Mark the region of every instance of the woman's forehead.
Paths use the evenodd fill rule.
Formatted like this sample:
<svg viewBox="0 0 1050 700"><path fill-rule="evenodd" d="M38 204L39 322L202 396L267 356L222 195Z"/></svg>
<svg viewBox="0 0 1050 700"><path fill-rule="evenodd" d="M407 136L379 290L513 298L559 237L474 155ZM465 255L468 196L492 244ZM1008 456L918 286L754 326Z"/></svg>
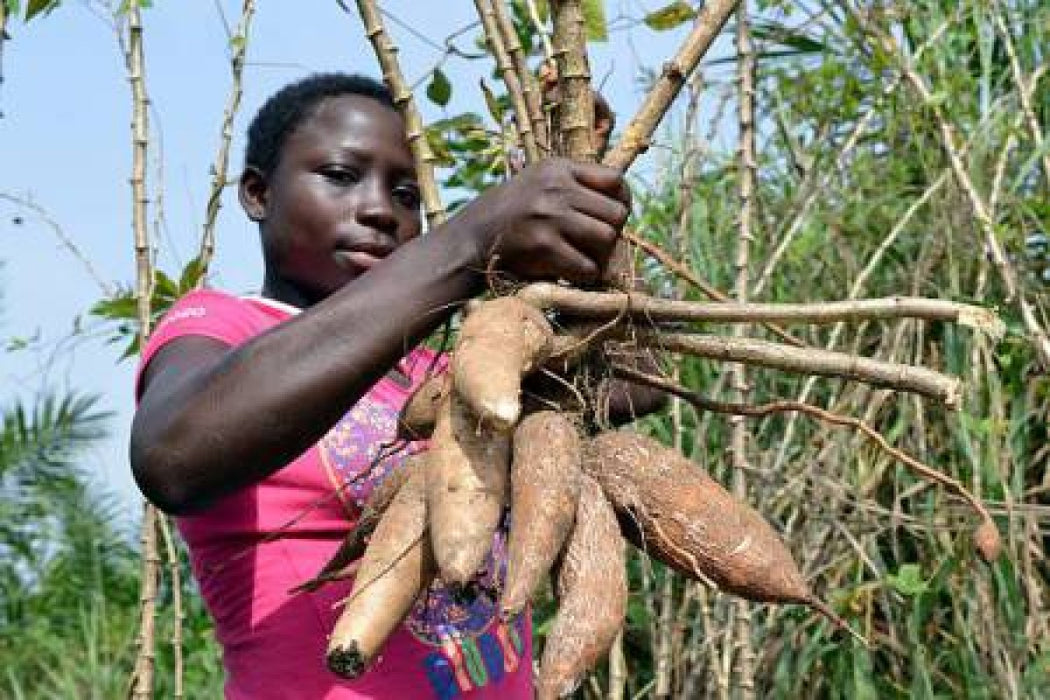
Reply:
<svg viewBox="0 0 1050 700"><path fill-rule="evenodd" d="M290 136L288 146L298 141L299 145L323 143L330 146L348 146L357 149L364 147L380 147L392 151L403 151L405 156L411 160L403 120L396 110L371 97L356 95L342 95L325 98Z"/></svg>

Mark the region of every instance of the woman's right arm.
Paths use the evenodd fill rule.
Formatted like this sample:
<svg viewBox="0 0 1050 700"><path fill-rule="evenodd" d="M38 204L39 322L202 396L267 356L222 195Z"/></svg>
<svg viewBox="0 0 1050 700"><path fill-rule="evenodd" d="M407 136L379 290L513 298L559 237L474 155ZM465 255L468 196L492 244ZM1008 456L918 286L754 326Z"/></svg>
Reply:
<svg viewBox="0 0 1050 700"><path fill-rule="evenodd" d="M162 347L144 370L140 403L132 426L130 457L136 479L144 494L168 513L189 513L205 507L215 499L260 480L295 459L327 432L404 354L441 323L461 303L483 290L485 269L490 261L523 279L558 278L582 281L596 279L628 214L628 197L621 177L612 169L553 160L531 167L506 184L486 192L444 226L399 248L381 263L309 310L235 348L198 336L180 337Z"/></svg>

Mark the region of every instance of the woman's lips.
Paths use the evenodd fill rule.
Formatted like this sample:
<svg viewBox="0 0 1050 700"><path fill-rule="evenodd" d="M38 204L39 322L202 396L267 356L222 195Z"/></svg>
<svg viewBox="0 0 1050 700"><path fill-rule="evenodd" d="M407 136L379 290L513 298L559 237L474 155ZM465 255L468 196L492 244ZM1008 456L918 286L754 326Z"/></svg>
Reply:
<svg viewBox="0 0 1050 700"><path fill-rule="evenodd" d="M362 251L340 250L335 253L336 260L343 266L366 270L371 268L383 259L383 257Z"/></svg>

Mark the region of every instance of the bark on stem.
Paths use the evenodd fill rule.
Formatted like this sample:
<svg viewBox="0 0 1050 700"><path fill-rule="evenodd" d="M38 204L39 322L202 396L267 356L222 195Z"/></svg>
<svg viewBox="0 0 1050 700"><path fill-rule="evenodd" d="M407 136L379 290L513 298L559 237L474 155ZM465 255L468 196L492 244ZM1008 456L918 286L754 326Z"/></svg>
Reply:
<svg viewBox="0 0 1050 700"><path fill-rule="evenodd" d="M159 515L158 520L159 531L164 544L170 579L174 622L171 641L173 650L173 660L175 677L174 682L173 696L176 700L180 700L185 696L184 687L183 623L184 619L184 609L182 597L181 565L179 551L172 536L169 521L164 515Z"/></svg>
<svg viewBox="0 0 1050 700"><path fill-rule="evenodd" d="M709 0L698 13L692 31L673 58L664 65L662 73L625 129L619 142L603 159L604 164L626 170L638 155L648 148L652 134L688 77L698 64L738 4L738 0Z"/></svg>
<svg viewBox="0 0 1050 700"><path fill-rule="evenodd" d="M908 365L813 348L802 349L757 339L637 330L630 337L639 345L711 359L755 365L789 372L854 380L881 387L918 394L941 401L948 408L957 408L961 398L961 383L959 379L927 368Z"/></svg>
<svg viewBox="0 0 1050 700"><path fill-rule="evenodd" d="M542 100L537 80L530 70L516 30L503 0L489 0L493 9L499 30L511 59L524 98L529 121L531 124L534 140L541 153L550 153L545 115L543 111Z"/></svg>
<svg viewBox="0 0 1050 700"><path fill-rule="evenodd" d="M207 270L214 253L215 243L215 226L221 205L222 195L227 183L229 154L233 133L233 123L239 108L242 96L242 77L251 22L255 11L255 0L244 0L240 19L230 43L231 55L231 86L224 112L220 134L220 144L211 170L212 180L207 204L202 236L198 256L202 273Z"/></svg>
<svg viewBox="0 0 1050 700"><path fill-rule="evenodd" d="M499 27L494 6L503 0L474 0L481 21L486 39L501 74L509 95L518 131L525 154L527 163L537 162L540 156L524 96L522 84L509 56L504 36Z"/></svg>
<svg viewBox="0 0 1050 700"><path fill-rule="evenodd" d="M137 3L131 3L126 13L127 31L126 43L122 33L118 35L123 49L132 100L131 130L132 144L132 171L130 181L132 193L132 221L136 267L136 296L140 337L143 347L150 331L153 272L147 218L148 195L146 185L148 146L148 98L145 86L142 29L140 10ZM141 534L142 556L140 591L140 618L137 639L137 651L130 689L133 699L152 698L155 661L155 623L161 560L158 549L158 512L153 504L145 501Z"/></svg>
<svg viewBox="0 0 1050 700"><path fill-rule="evenodd" d="M410 89L402 74L397 58L397 49L384 28L379 10L374 0L357 0L357 5L363 21L366 33L380 64L384 80L390 89L396 106L405 120L407 138L416 162L417 175L428 225L431 229L444 222L447 215L441 200L434 173L435 158L428 145L421 116L416 106Z"/></svg>
<svg viewBox="0 0 1050 700"><path fill-rule="evenodd" d="M738 157L740 213L735 261L736 275L735 289L737 303L747 303L749 281L748 267L753 218L753 196L756 166L754 131L754 81L755 59L750 36L747 0L741 0L736 13L737 22L739 147ZM752 621L750 604L745 599L733 602L737 606L733 644L737 650L736 672L742 697L748 700L755 697L755 655L751 640ZM748 429L742 416L734 415L728 419L731 425L730 444L733 495L742 502L748 502L746 475L749 466L747 456ZM730 367L731 399L739 403L745 403L748 395L746 365L735 364ZM733 326L733 336L742 338L746 329L742 326Z"/></svg>
<svg viewBox="0 0 1050 700"><path fill-rule="evenodd" d="M596 162L597 152L593 133L594 111L594 98L590 82L591 78L586 50L586 24L580 0L553 0L550 4L552 17L554 58L556 63L559 88L555 112L559 131L555 135L556 150L562 155L583 162Z"/></svg>
<svg viewBox="0 0 1050 700"><path fill-rule="evenodd" d="M953 322L979 330L993 339L1000 339L1005 329L1003 322L989 309L951 301L918 297L896 297L808 303L692 302L658 298L638 293L585 291L548 283L535 283L518 291L518 296L531 305L544 309L561 311L578 318L607 320L619 317L626 319L656 323L677 322L747 323L771 322L821 324L909 318Z"/></svg>

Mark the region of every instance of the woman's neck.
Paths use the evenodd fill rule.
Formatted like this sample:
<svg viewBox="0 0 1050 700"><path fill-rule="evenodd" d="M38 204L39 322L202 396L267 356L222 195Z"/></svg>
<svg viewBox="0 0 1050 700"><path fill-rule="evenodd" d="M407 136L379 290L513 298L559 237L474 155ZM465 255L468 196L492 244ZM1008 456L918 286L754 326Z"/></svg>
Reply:
<svg viewBox="0 0 1050 700"><path fill-rule="evenodd" d="M298 286L266 272L264 276L261 292L261 296L285 303L301 309L307 309L319 300L313 298Z"/></svg>

